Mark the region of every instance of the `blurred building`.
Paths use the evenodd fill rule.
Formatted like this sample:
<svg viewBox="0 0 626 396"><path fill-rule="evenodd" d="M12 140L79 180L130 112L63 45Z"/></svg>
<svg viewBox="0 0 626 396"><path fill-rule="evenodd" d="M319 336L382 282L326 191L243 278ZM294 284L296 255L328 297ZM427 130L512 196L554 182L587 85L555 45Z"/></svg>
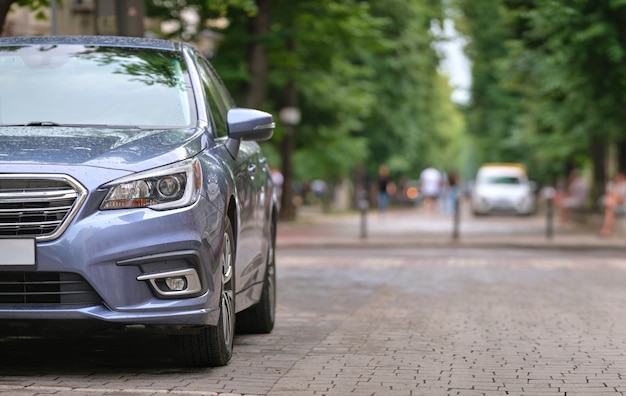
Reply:
<svg viewBox="0 0 626 396"><path fill-rule="evenodd" d="M60 35L119 35L143 37L145 32L144 27L144 7L143 0L66 0L53 2L51 7L32 12L28 7L19 7L14 5L7 18L2 34L4 36L43 35L55 34ZM38 13L44 15L45 19L37 18Z"/></svg>
<svg viewBox="0 0 626 396"><path fill-rule="evenodd" d="M44 7L34 12L28 7L19 7L15 3L8 15L1 36L52 35L96 35L129 36L138 37L151 36L151 31L171 32L176 30L177 26L169 26L171 22L163 22L159 20L147 18L145 12L144 0L51 0L51 8ZM181 16L186 19L187 25L192 26L192 31L188 32L188 38L181 37L188 42L191 37L193 42L203 54L209 58L213 56L222 38L221 35L210 29L210 27L225 28L228 22L225 18L210 20L211 26L198 26L199 19L194 10L190 9ZM37 17L40 13L44 18Z"/></svg>

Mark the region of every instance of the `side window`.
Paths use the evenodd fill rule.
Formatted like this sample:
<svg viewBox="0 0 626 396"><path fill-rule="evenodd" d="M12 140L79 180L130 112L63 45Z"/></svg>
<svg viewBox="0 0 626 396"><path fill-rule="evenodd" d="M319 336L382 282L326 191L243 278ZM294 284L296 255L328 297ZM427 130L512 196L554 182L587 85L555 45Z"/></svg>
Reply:
<svg viewBox="0 0 626 396"><path fill-rule="evenodd" d="M209 73L209 76L212 82L212 86L218 98L227 110L234 107L234 102L231 97L229 93L226 89L222 81L216 72L210 64L205 60L203 62Z"/></svg>
<svg viewBox="0 0 626 396"><path fill-rule="evenodd" d="M203 58L197 58L200 74L208 104L210 108L209 111L213 119L215 126L215 137L218 138L227 137L227 125L226 114L229 108L233 106L229 103L225 103L222 96L219 91L220 85L216 85L214 77L215 74L209 64ZM218 80L219 84L222 83Z"/></svg>

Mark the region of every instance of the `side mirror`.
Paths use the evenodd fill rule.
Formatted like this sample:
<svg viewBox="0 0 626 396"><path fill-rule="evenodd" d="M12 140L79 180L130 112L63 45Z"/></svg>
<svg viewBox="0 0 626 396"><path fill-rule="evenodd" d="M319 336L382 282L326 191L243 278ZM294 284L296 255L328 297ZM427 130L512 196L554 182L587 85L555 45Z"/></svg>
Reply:
<svg viewBox="0 0 626 396"><path fill-rule="evenodd" d="M262 141L270 139L272 137L275 126L272 115L268 113L257 110L244 108L234 108L229 110L227 114L228 133L229 139Z"/></svg>

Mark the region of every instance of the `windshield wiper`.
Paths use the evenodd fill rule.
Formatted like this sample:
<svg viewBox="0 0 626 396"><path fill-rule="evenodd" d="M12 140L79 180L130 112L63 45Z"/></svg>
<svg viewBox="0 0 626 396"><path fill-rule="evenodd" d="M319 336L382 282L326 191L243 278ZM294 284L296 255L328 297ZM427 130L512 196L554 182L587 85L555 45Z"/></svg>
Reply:
<svg viewBox="0 0 626 396"><path fill-rule="evenodd" d="M0 127L15 127L34 126L62 126L59 124L54 122L46 121L33 121L33 122L14 124L0 124Z"/></svg>
<svg viewBox="0 0 626 396"><path fill-rule="evenodd" d="M55 122L47 121L34 121L24 124L0 124L0 127L18 127L31 126L54 127L62 127L85 128L95 128L100 127L100 128L123 129L141 129L141 127L134 125L121 125L99 124L60 124Z"/></svg>
<svg viewBox="0 0 626 396"><path fill-rule="evenodd" d="M23 125L26 126L60 126L62 125L51 121L33 121Z"/></svg>

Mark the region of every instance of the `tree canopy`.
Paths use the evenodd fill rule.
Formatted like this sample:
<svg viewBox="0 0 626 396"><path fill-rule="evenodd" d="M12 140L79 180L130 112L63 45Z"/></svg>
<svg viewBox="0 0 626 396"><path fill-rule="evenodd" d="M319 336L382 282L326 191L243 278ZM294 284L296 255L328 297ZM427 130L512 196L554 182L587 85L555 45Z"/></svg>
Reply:
<svg viewBox="0 0 626 396"><path fill-rule="evenodd" d="M523 161L537 180L548 184L575 168L587 169L598 195L607 177L617 170L626 170L626 111L626 0L580 0L569 2L554 0L297 0L146 0L146 14L162 21L174 22L175 30L154 33L191 41L208 28L221 35L220 47L211 59L240 104L260 107L274 114L279 122L274 139L266 144L271 164L279 166L287 160L283 146L291 147L289 166L298 180L321 178L330 182L358 174L373 177L379 164L386 164L394 177L416 178L422 168L432 164L443 170L461 169L467 179L483 161ZM435 48L439 38L432 27L447 18L451 18L469 42L465 49L472 65L471 102L460 106L451 102L448 80L439 72L440 55ZM302 116L291 137L278 115L284 106L300 108ZM0 24L13 3L39 10L49 4L49 0L0 0ZM183 17L191 9L196 19Z"/></svg>
<svg viewBox="0 0 626 396"><path fill-rule="evenodd" d="M624 170L623 159L608 154L612 148L623 147L624 134L626 67L624 61L626 54L626 2L585 0L566 2L550 0L456 0L453 5L458 12L456 20L470 40L467 52L473 63L473 77L472 100L467 109L468 130L478 143L481 158L492 160L518 160L526 163L547 183L575 168L589 168L594 184L594 195L599 195L603 189L607 171Z"/></svg>
<svg viewBox="0 0 626 396"><path fill-rule="evenodd" d="M433 46L436 39L430 28L432 21L440 21L443 15L442 5L435 1L427 3L416 0L381 0L374 2L350 0L304 0L296 2L276 0L272 2L272 26L267 35L255 39L263 41L269 57L268 95L265 104L266 108L276 113L284 104L280 94L288 79L293 78L298 88L298 104L304 117L296 129L295 171L299 179L321 178L332 181L352 174L356 166L362 166L366 173L373 176L380 164L387 163L396 175L404 174L416 178L420 170L429 163L437 162L442 166L459 167L458 151L462 125L454 114L459 112L450 104L448 83L438 73L439 56ZM240 92L239 85L250 81L244 48L253 38L248 35L249 15L239 12L231 15L231 25L221 32L225 37L213 61L233 91ZM293 52L286 51L287 40L292 40ZM282 132L279 128L275 141L279 141Z"/></svg>
<svg viewBox="0 0 626 396"><path fill-rule="evenodd" d="M458 169L463 166L461 153L464 149L463 124L458 107L450 102L450 89L446 78L437 71L440 59L434 45L438 39L431 28L433 23L441 23L444 13L442 2L415 0L300 0L296 2L285 0L258 0L252 4L248 1L230 1L228 10L227 27L211 27L223 37L212 61L231 91L237 93L237 102L252 106L258 106L277 115L282 107L296 105L302 112L301 122L294 128L293 172L297 180L323 179L330 182L352 177L355 171L373 178L380 164L387 164L395 177L419 178L420 169L435 163L443 169ZM274 140L266 144L271 163L279 167L285 155L280 151L281 143L288 138L285 126L279 122ZM210 18L222 14L213 12L209 1L178 2L180 7L193 7L206 17L199 26L211 26ZM148 14L166 19L180 18L181 10L165 6L166 1L153 1ZM295 97L287 100L286 87L295 90ZM179 36L186 30L181 23Z"/></svg>
<svg viewBox="0 0 626 396"><path fill-rule="evenodd" d="M451 102L448 81L439 71L440 56L434 44L440 39L432 29L433 24L440 24L445 16L443 0L156 0L146 0L146 15L175 27L166 32L156 29L153 33L166 38L193 41L209 29L220 36L219 47L211 60L240 105L262 108L274 114L278 124L275 137L265 144L271 166L290 166L296 180L323 179L330 183L359 174L359 183L375 177L379 165L386 164L394 178L418 178L421 170L431 164L448 171L463 168L463 152L466 148L463 121L459 107ZM279 119L280 110L285 107L299 107L302 121L291 129ZM29 4L35 8L49 0L16 0L21 4ZM291 143L293 160L288 161L285 142ZM1 4L15 1L0 0Z"/></svg>

